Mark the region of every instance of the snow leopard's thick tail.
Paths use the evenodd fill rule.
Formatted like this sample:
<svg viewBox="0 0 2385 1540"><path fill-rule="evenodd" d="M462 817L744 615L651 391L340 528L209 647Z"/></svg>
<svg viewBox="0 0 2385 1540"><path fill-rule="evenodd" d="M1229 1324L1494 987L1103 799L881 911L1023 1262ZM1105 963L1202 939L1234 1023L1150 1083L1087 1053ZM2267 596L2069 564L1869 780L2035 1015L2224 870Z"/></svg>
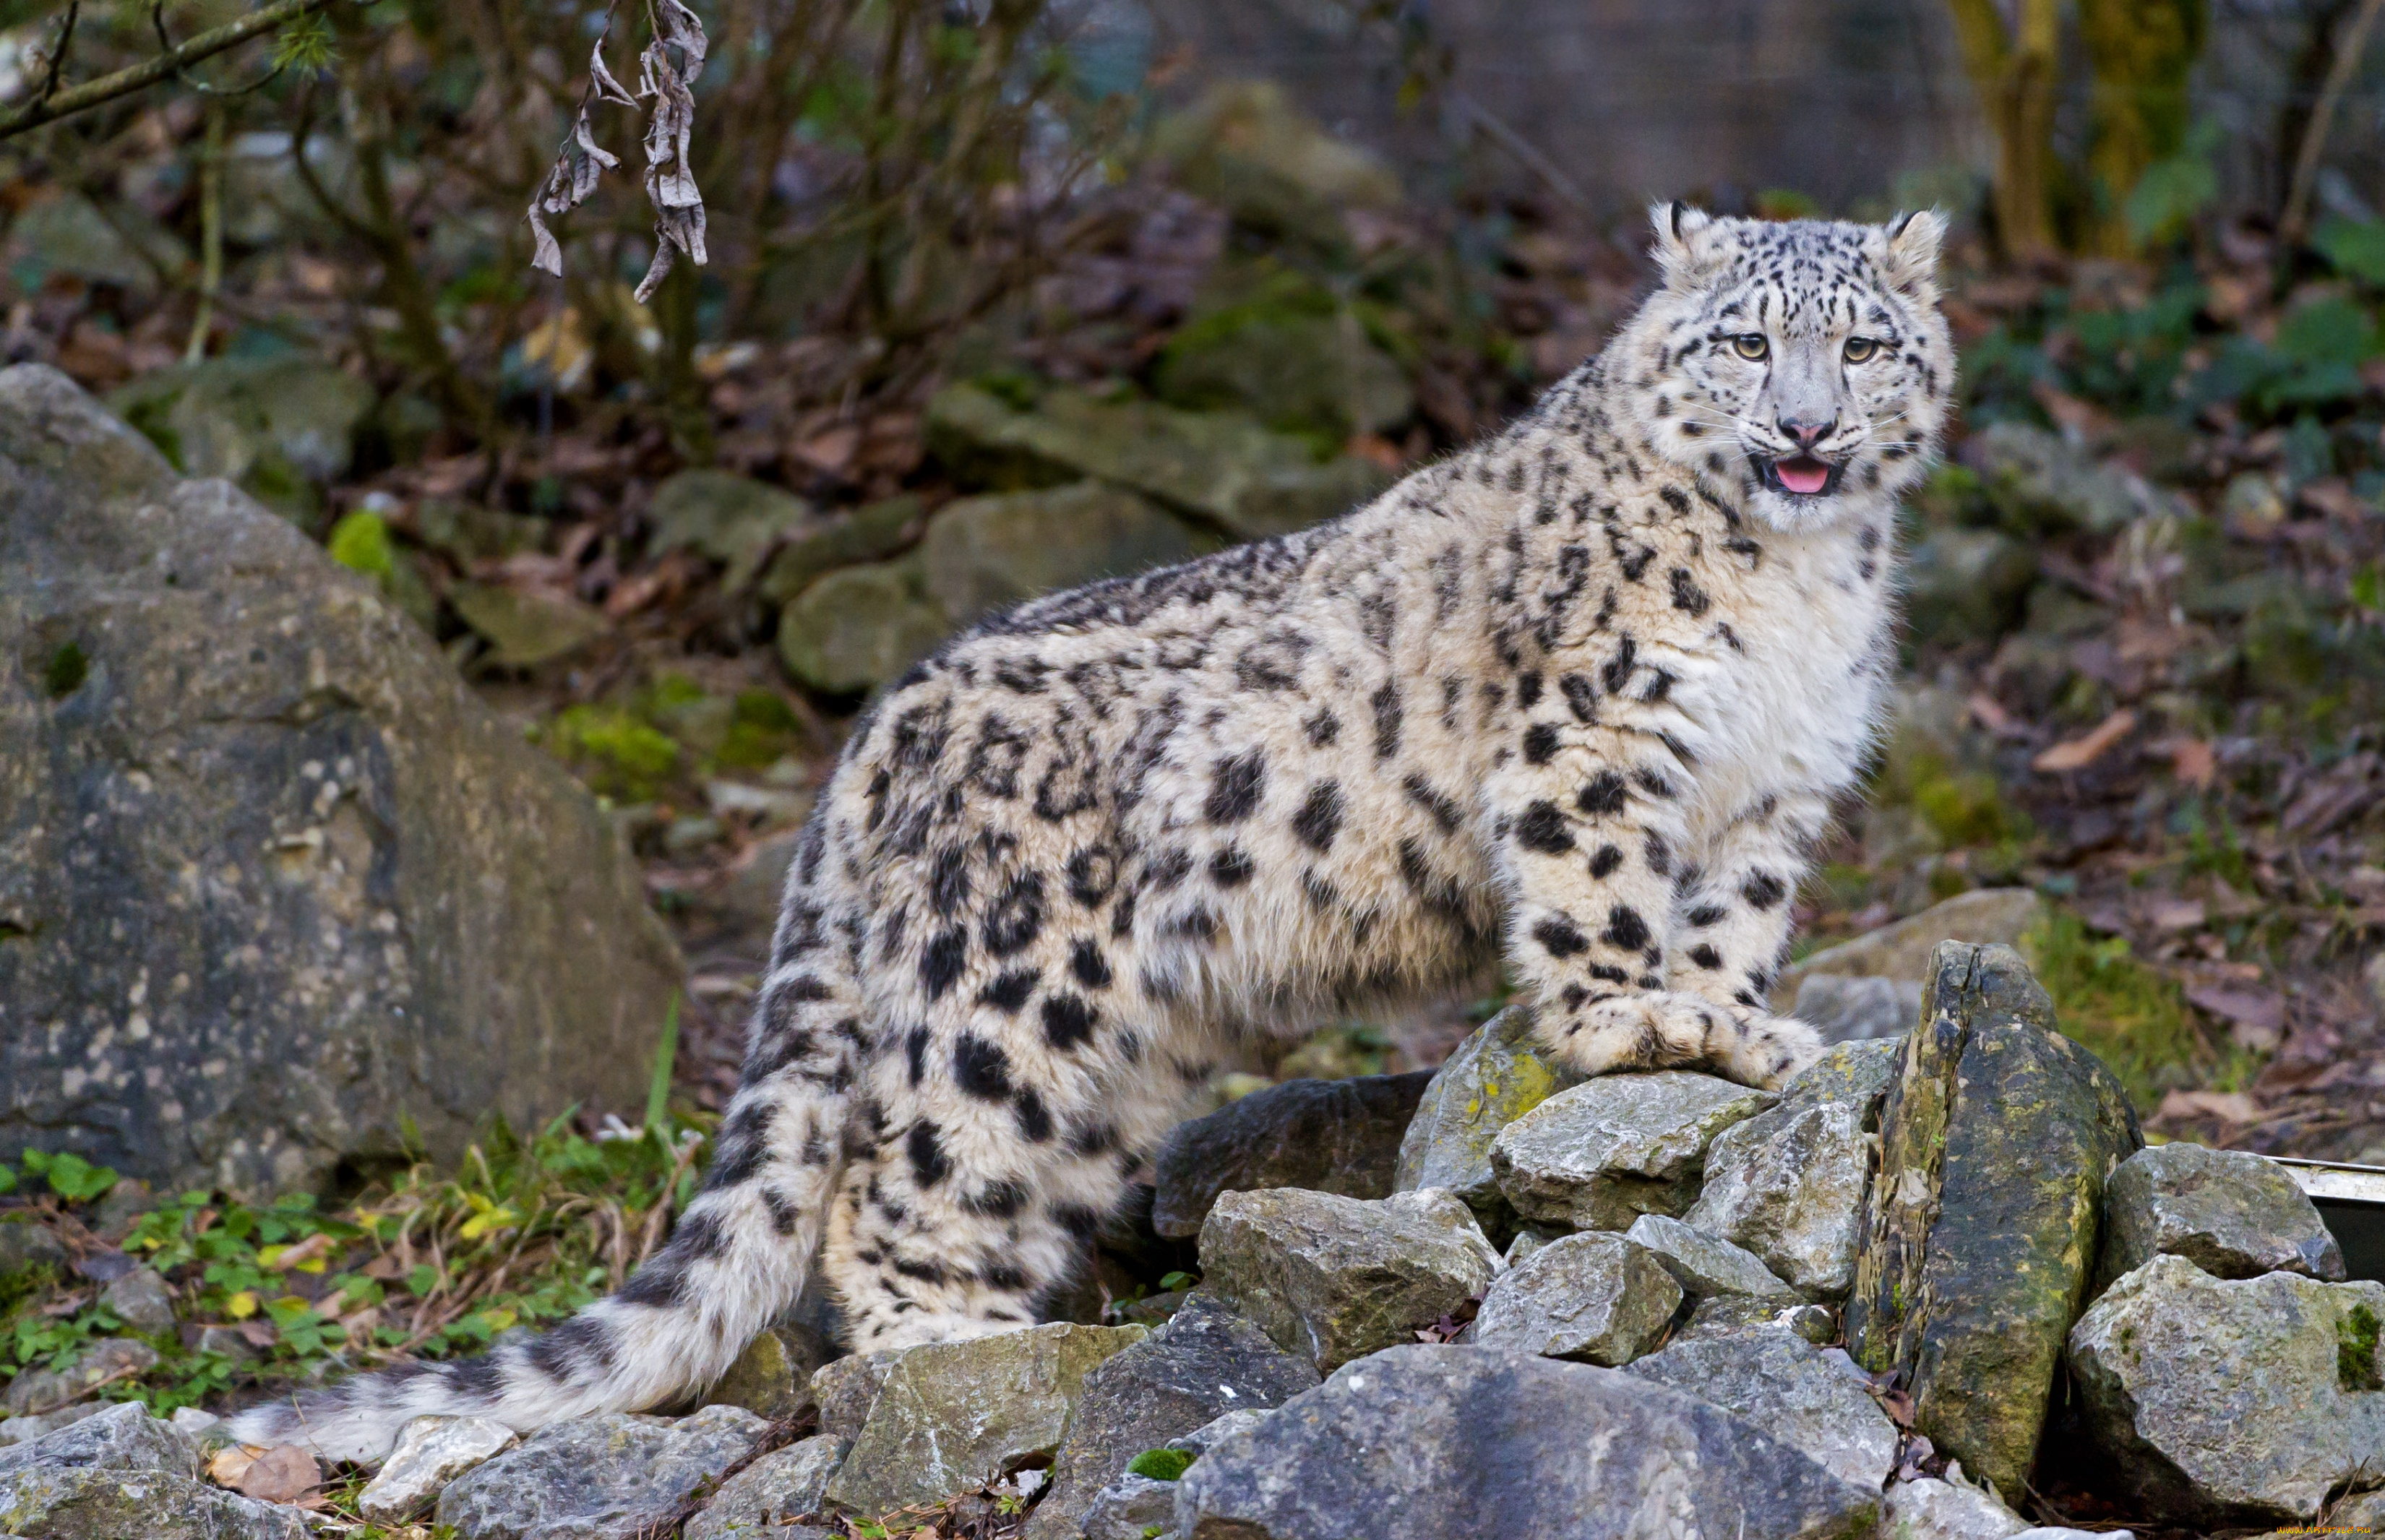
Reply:
<svg viewBox="0 0 2385 1540"><path fill-rule="evenodd" d="M633 1273L621 1290L541 1335L465 1361L407 1364L243 1411L229 1426L232 1437L250 1445L300 1444L331 1459L371 1460L386 1455L407 1420L427 1415L487 1417L524 1433L554 1421L597 1412L645 1410L711 1384L733 1363L750 1339L801 1294L843 1164L846 1112L861 1034L851 984L820 960L837 949L818 945L816 911L808 916L797 893L782 918L771 970L750 1030L748 1058L699 1194L680 1219L669 1242Z"/></svg>

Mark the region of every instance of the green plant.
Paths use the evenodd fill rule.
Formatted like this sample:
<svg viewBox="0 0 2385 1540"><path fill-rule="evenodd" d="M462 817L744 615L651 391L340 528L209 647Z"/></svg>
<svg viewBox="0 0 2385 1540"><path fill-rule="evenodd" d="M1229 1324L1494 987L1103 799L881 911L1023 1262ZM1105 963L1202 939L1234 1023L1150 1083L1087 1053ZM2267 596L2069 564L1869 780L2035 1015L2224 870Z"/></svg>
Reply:
<svg viewBox="0 0 2385 1540"><path fill-rule="evenodd" d="M1130 1473L1158 1481L1177 1481L1194 1460L1194 1456L1187 1451L1167 1448L1152 1448L1138 1454L1126 1468Z"/></svg>
<svg viewBox="0 0 2385 1540"><path fill-rule="evenodd" d="M2221 1049L2203 1034L2178 984L2135 958L2126 937L2091 938L2081 920L2057 908L2023 937L2022 949L2054 1004L2061 1031L2091 1050L2112 1070L2140 1110L2151 1112L2180 1070L2207 1084L2241 1076L2245 1068L2241 1051Z"/></svg>
<svg viewBox="0 0 2385 1540"><path fill-rule="evenodd" d="M71 1152L48 1153L36 1149L26 1149L19 1158L26 1173L44 1177L53 1193L69 1202L90 1202L105 1196L119 1182L119 1174L109 1167L94 1166Z"/></svg>

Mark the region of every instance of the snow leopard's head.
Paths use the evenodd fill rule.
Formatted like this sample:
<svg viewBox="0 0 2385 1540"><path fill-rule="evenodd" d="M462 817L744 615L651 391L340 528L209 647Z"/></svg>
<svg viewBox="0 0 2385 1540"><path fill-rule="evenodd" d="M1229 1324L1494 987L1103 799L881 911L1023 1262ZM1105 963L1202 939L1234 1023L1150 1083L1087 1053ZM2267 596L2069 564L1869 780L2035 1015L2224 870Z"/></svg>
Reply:
<svg viewBox="0 0 2385 1540"><path fill-rule="evenodd" d="M1934 457L1949 408L1956 365L1934 277L1945 224L1934 211L1904 216L1886 225L1719 219L1673 203L1652 209L1663 282L1618 341L1630 414L1661 454L1715 481L1737 486L1755 516L1781 530L1813 527L1854 506L1892 498L1921 481Z"/></svg>

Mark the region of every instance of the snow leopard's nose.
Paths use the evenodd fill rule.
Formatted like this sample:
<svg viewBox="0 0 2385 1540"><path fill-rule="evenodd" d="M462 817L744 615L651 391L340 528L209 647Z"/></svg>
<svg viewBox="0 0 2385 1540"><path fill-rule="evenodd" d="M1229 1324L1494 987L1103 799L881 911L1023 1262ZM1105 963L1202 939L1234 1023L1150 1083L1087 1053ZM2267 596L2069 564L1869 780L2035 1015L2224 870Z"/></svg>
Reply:
<svg viewBox="0 0 2385 1540"><path fill-rule="evenodd" d="M1835 417L1824 421L1812 421L1782 415L1775 420L1779 431L1803 448L1809 449L1829 436L1837 427Z"/></svg>

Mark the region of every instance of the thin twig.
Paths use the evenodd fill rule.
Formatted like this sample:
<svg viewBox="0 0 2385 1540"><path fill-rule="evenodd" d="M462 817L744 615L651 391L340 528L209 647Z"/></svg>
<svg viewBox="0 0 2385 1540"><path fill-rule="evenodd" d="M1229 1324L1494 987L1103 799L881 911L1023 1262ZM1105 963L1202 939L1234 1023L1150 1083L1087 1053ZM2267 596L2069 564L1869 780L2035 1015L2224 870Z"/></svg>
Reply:
<svg viewBox="0 0 2385 1540"><path fill-rule="evenodd" d="M1464 91L1452 88L1449 94L1450 103L1576 212L1587 212L1592 205L1583 191L1564 170L1530 142Z"/></svg>
<svg viewBox="0 0 2385 1540"><path fill-rule="evenodd" d="M70 48L80 12L80 0L71 0L56 38L45 64L43 84L35 95L33 105L37 106L52 99L59 83L65 59Z"/></svg>
<svg viewBox="0 0 2385 1540"><path fill-rule="evenodd" d="M228 25L202 33L171 49L141 63L62 92L49 93L64 53L64 35L44 94L25 106L0 117L0 139L5 139L152 86L194 64L326 7L331 0L281 0ZM70 7L68 27L69 36L74 12Z"/></svg>
<svg viewBox="0 0 2385 1540"><path fill-rule="evenodd" d="M2299 149L2289 196L2279 227L2281 236L2289 246L2299 243L2304 232L2316 178L2331 123L2365 51L2368 34L2385 5L2385 0L2365 0L2334 56Z"/></svg>

